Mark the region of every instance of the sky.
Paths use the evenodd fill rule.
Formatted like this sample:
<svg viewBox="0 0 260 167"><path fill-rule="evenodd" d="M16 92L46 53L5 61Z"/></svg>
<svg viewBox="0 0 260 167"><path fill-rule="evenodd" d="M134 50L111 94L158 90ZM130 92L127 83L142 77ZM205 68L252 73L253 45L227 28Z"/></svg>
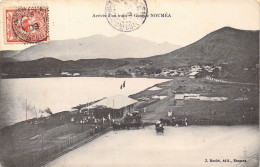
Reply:
<svg viewBox="0 0 260 167"><path fill-rule="evenodd" d="M131 32L123 32L124 34L135 37L143 38L154 42L161 43L167 42L181 46L185 46L194 42L211 32L221 28L227 26L239 29L250 30L259 30L259 1L255 0L146 0L148 10L148 14L155 13L168 13L172 16L165 18L160 17L156 18L148 17L143 25L138 29ZM97 34L101 34L107 36L114 36L122 33L111 26L104 17L95 18L91 16L94 14L105 14L105 10L106 0L48 0L44 2L36 0L33 2L20 0L19 5L44 5L49 7L49 31L50 41L54 40L75 39L89 36ZM30 46L21 44L15 45L7 45L3 43L3 38L1 38L1 49L23 49ZM2 6L6 7L11 6L16 6L17 4L10 0L6 3L2 2ZM2 25L1 27L0 27L3 32Z"/></svg>

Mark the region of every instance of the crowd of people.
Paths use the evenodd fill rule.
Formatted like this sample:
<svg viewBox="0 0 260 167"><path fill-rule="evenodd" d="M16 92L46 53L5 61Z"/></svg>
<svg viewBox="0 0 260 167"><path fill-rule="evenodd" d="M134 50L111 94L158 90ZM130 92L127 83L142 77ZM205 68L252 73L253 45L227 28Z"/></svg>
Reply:
<svg viewBox="0 0 260 167"><path fill-rule="evenodd" d="M101 124L105 122L107 122L111 120L110 113L107 118L104 117L101 119L96 118L94 115L88 112L77 112L79 113L75 113L71 118L71 122L77 123L90 124Z"/></svg>
<svg viewBox="0 0 260 167"><path fill-rule="evenodd" d="M131 113L127 113L124 117L120 119L116 119L116 120L111 118L110 114L105 118L99 119L97 118L92 114L88 112L79 112L74 114L71 118L71 122L83 124L91 124L96 127L93 128L93 133L100 130L102 123L103 125L106 121L107 122L111 123L113 130L130 129L138 129L141 127L143 127L143 123L141 119L141 115L140 115L139 111L135 111ZM182 126L187 126L188 124L188 118L186 117L178 117L173 114L171 110L168 113L168 118L162 118L155 123L156 130L163 132L164 129L163 126L173 126L177 128L177 127Z"/></svg>
<svg viewBox="0 0 260 167"><path fill-rule="evenodd" d="M143 122L141 120L141 116L139 112L140 111L135 111L132 113L127 113L125 117L122 120L118 121L114 121L112 122L112 126L113 130L127 129L129 130L130 128L135 129L140 129L138 128L143 127Z"/></svg>
<svg viewBox="0 0 260 167"><path fill-rule="evenodd" d="M185 116L179 117L181 116L175 116L172 111L169 111L168 114L168 118L162 118L160 119L161 123L165 126L173 126L177 127L182 126L188 126L188 118Z"/></svg>
<svg viewBox="0 0 260 167"><path fill-rule="evenodd" d="M94 130L93 128L93 133L94 131L98 131L100 126L101 125L108 122L111 123L113 130L128 129L138 129L143 126L143 124L141 120L141 116L139 112L140 111L135 111L132 113L127 113L124 118L118 119L111 118L110 113L105 119L104 117L101 119L96 118L92 113L88 112L78 112L72 115L71 120L71 122L75 123L86 124L91 124L95 126Z"/></svg>

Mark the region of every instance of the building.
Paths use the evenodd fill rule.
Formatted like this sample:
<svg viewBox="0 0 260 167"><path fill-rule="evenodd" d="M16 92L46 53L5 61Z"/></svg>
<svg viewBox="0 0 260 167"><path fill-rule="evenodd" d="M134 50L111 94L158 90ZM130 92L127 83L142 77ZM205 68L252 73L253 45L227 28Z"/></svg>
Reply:
<svg viewBox="0 0 260 167"><path fill-rule="evenodd" d="M202 68L201 67L197 65L193 65L192 67L191 65L191 72L197 72L202 70Z"/></svg>
<svg viewBox="0 0 260 167"><path fill-rule="evenodd" d="M184 96L184 100L194 99L198 99L199 100L200 98L200 94L195 94L185 93Z"/></svg>
<svg viewBox="0 0 260 167"><path fill-rule="evenodd" d="M169 72L167 71L163 71L162 73L161 71L161 76L166 76L164 77L168 76Z"/></svg>
<svg viewBox="0 0 260 167"><path fill-rule="evenodd" d="M51 74L47 73L46 72L45 76L51 76Z"/></svg>
<svg viewBox="0 0 260 167"><path fill-rule="evenodd" d="M64 76L68 76L66 75L70 72L62 72L61 75Z"/></svg>
<svg viewBox="0 0 260 167"><path fill-rule="evenodd" d="M185 98L184 94L175 94L175 102L177 106L183 105L184 103L184 98Z"/></svg>
<svg viewBox="0 0 260 167"><path fill-rule="evenodd" d="M61 76L72 76L72 74L68 72L63 72L62 71Z"/></svg>
<svg viewBox="0 0 260 167"><path fill-rule="evenodd" d="M180 76L184 76L184 72L180 72L179 75Z"/></svg>
<svg viewBox="0 0 260 167"><path fill-rule="evenodd" d="M197 72L193 72L189 74L189 78L194 79L198 78L198 74L200 73Z"/></svg>
<svg viewBox="0 0 260 167"><path fill-rule="evenodd" d="M80 76L80 73L74 73L73 76Z"/></svg>
<svg viewBox="0 0 260 167"><path fill-rule="evenodd" d="M115 96L109 97L102 100L94 104L87 107L85 107L81 109L82 111L87 110L88 110L94 114L96 116L100 117L100 113L96 113L99 112L103 112L103 114L107 116L109 113L112 117L113 118L119 118L126 114L127 112L131 113L133 112L134 104L138 102L137 101L128 97L121 95L117 95Z"/></svg>

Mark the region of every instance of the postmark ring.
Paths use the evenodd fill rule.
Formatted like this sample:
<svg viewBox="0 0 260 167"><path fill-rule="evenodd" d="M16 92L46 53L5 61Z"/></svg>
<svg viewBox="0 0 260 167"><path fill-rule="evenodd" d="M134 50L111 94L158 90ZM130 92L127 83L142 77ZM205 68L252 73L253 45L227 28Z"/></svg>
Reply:
<svg viewBox="0 0 260 167"><path fill-rule="evenodd" d="M13 13L12 22L12 27L13 31L17 38L21 40L22 41L30 43L36 43L47 40L48 33L47 16L47 9L43 9L41 8L37 9L31 8L33 9L27 8L22 8L17 10L17 11Z"/></svg>
<svg viewBox="0 0 260 167"><path fill-rule="evenodd" d="M108 0L106 4L106 9L105 7L107 21L112 27L122 32L128 32L133 31L139 28L146 20L148 11L147 4L145 0Z"/></svg>

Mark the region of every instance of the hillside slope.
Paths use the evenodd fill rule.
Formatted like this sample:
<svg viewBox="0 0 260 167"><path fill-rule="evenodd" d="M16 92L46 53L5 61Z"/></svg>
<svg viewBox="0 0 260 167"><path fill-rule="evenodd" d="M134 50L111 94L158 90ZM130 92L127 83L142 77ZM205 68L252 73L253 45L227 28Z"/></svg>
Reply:
<svg viewBox="0 0 260 167"><path fill-rule="evenodd" d="M219 77L236 81L251 82L259 82L259 69L256 69L256 65L259 64L259 31L254 31L240 30L228 27L224 27L207 35L193 44L187 46L166 54L150 57L145 60L148 62L152 62L153 66L158 67L169 67L188 66L196 64L227 64L225 67L225 74ZM245 68L254 69L250 71L244 71Z"/></svg>
<svg viewBox="0 0 260 167"><path fill-rule="evenodd" d="M2 72L8 74L14 74L20 76L16 74L21 74L25 75L29 73L39 74L50 73L50 72L58 74L62 71L80 72L83 74L89 74L90 72L96 76L99 75L98 70L103 71L109 69L132 69L139 66L156 67L157 69L187 66L202 64L223 65L223 70L219 77L228 80L244 82L258 82L259 69L255 67L259 62L259 31L254 31L240 30L228 27L224 27L207 35L201 39L194 43L163 55L159 55L151 57L143 58L106 59L85 59L64 61L51 58L45 58L31 61L17 62L10 62L2 63L1 68ZM33 58L33 53L31 55Z"/></svg>
<svg viewBox="0 0 260 167"><path fill-rule="evenodd" d="M224 27L207 35L193 44L181 48L169 53L148 58L148 60L152 61L155 65L168 67L172 65L182 66L183 65L189 65L201 63L212 63L216 64L225 63L234 64L244 66L255 66L255 63L257 63L259 58L259 31L252 31L240 30L228 27Z"/></svg>

